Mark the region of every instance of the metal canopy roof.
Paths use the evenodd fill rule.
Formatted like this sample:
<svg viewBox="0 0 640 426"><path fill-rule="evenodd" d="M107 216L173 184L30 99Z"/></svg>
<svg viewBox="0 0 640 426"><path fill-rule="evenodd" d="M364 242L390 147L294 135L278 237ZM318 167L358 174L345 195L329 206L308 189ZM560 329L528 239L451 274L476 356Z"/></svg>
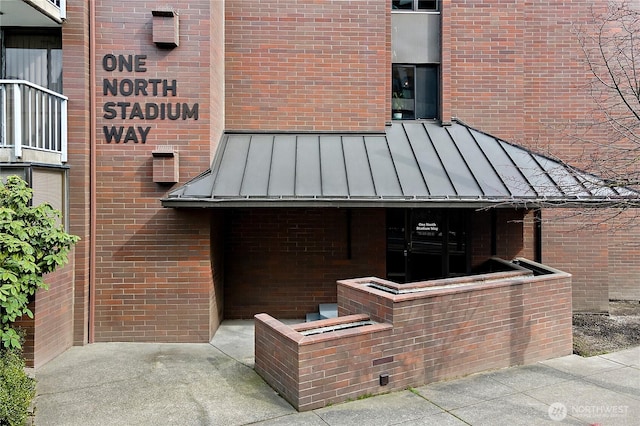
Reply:
<svg viewBox="0 0 640 426"><path fill-rule="evenodd" d="M228 133L223 136L210 169L170 193L161 201L164 207L304 207L308 206L359 207L452 207L521 206L602 204L629 197L637 198L639 194L628 189L607 187L599 178L579 171L564 164L501 140L457 122L448 127L432 122L398 122L388 126L385 134L319 133Z"/></svg>

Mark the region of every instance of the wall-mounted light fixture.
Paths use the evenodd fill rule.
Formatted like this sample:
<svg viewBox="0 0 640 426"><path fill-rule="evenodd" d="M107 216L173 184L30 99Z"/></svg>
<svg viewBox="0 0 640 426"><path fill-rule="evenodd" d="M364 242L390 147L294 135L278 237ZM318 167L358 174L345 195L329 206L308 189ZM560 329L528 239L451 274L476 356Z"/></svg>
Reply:
<svg viewBox="0 0 640 426"><path fill-rule="evenodd" d="M164 9L160 10L152 10L153 20L153 42L160 48L167 49L171 49L179 46L179 20L177 11L170 9Z"/></svg>
<svg viewBox="0 0 640 426"><path fill-rule="evenodd" d="M387 373L381 373L379 377L379 382L380 386L385 386L389 384L389 374Z"/></svg>
<svg viewBox="0 0 640 426"><path fill-rule="evenodd" d="M157 146L155 150L152 152L153 160L153 180L155 183L166 184L172 184L179 181L179 166L178 155L173 146L169 145L164 146Z"/></svg>

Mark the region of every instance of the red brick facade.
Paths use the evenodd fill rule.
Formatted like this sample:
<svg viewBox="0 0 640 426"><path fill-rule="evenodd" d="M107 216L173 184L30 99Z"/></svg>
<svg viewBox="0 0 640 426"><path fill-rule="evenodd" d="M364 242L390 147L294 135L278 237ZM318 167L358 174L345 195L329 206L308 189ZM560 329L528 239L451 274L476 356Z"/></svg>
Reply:
<svg viewBox="0 0 640 426"><path fill-rule="evenodd" d="M336 299L336 281L346 276L386 275L385 252L386 241L384 209L317 209L237 209L228 212L226 224L227 233L225 252L225 318L252 318L256 313L265 312L279 318L304 318L306 313L317 311L319 303L334 303Z"/></svg>
<svg viewBox="0 0 640 426"><path fill-rule="evenodd" d="M627 212L621 218L609 224L609 228L611 231L608 236L608 240L609 264L608 265L609 299L616 300L640 300L640 286L637 279L640 275L640 266L638 260L640 257L640 245L638 245L638 230L631 226L638 221L637 213L633 212Z"/></svg>
<svg viewBox="0 0 640 426"><path fill-rule="evenodd" d="M576 28L589 24L605 4L579 0L561 4L554 2L486 1L455 1L443 0L442 4L443 28L443 73L447 73L443 90L443 122L454 116L472 126L511 142L530 147L541 153L550 153L573 165L584 166L584 160L594 145L575 142L577 136L596 141L608 141L606 129L584 126L592 123L600 117L586 84L592 79L576 35ZM621 239L630 242L639 237L637 228L630 228L626 223L622 232L611 236L601 230L597 218L594 222L595 232L575 230L580 227L568 220L552 220L543 224L542 262L574 274L574 309L586 311L607 311L607 288L611 287L611 298L639 300L640 288L637 283L640 266L631 260L633 251L629 244L613 242ZM555 213L547 211L542 217L571 216L571 213ZM610 242L608 251L606 241Z"/></svg>
<svg viewBox="0 0 640 426"><path fill-rule="evenodd" d="M86 113L90 108L90 92L92 88L90 81L88 62L89 48L89 7L87 2L71 2L67 6L68 19L63 32L63 62L65 85L64 92L69 98L68 113L68 156L72 165L69 171L69 215L70 233L81 237L75 248L75 270L73 314L74 315L73 328L74 344L85 344L88 340L89 302L89 265L91 257L90 250L90 196L91 126L90 115Z"/></svg>
<svg viewBox="0 0 640 426"><path fill-rule="evenodd" d="M220 298L213 283L209 213L165 210L158 201L170 187L153 183L152 152L160 145L171 145L180 156L179 176L182 183L208 168L223 127L223 96L224 72L224 46L216 41L222 39L224 16L221 2L195 1L179 11L181 47L173 50L158 49L152 42L152 13L157 2L133 1L119 4L103 1L95 4L94 56L89 57L90 11L79 4L70 5L65 26L65 91L70 97L70 139L69 143L71 172L71 232L83 237L77 251L75 343L87 342L87 323L95 341L209 341L220 319L217 310L211 311L212 301ZM95 128L91 129L89 90L95 98ZM95 262L94 281L89 284L89 259L93 254ZM88 74L92 60L96 63L95 81L90 82ZM95 193L95 212L90 211L89 192ZM88 293L90 284L94 286L92 298ZM136 102L141 106L137 113L133 106ZM90 230L92 213L96 218ZM126 110L119 103L130 103ZM92 143L94 159L90 159Z"/></svg>
<svg viewBox="0 0 640 426"><path fill-rule="evenodd" d="M486 210L474 212L471 217L471 232L472 268L478 267L490 257L495 256L505 259L513 259L517 257L524 257L535 260L535 250L537 242L534 234L533 211L521 209L497 209L492 211ZM492 244L492 226L495 226L495 240ZM494 220L496 225L491 225Z"/></svg>
<svg viewBox="0 0 640 426"><path fill-rule="evenodd" d="M37 313L33 320L25 316L17 322L17 326L25 331L25 340L23 347L23 352L27 365L37 367L46 363L70 347L73 343L74 314L73 310L74 294L74 256L72 251L70 257L70 263L59 269L45 276L45 281L48 286L48 290L38 290L35 300L30 303L29 308L33 313Z"/></svg>
<svg viewBox="0 0 640 426"><path fill-rule="evenodd" d="M248 318L261 311L277 317L301 318L320 303L336 301L335 280L356 276L386 276L385 208L163 209L159 199L209 168L223 131L383 132L391 117L391 9L389 0L356 1L276 0L198 0L177 3L179 47L157 46L153 40L153 10L167 5L143 0L97 2L68 2L63 37L64 94L69 97L69 231L82 238L75 248L73 272L60 272L66 281L37 306L40 325L55 317L55 331L45 331L67 346L70 332L74 345L95 341L127 341L208 342L223 318ZM445 124L455 117L480 130L543 152L549 150L570 163L583 149L565 136L568 130L592 119L592 101L580 85L589 76L572 30L573 23L590 21L592 1L544 2L445 0L441 1L441 118ZM633 243L638 231L613 234L575 231L567 221L546 221L538 235L532 211L507 208L471 213L471 265L477 267L494 254L508 259L521 255L573 273L573 305L576 310L604 311L608 297L639 299L637 250ZM176 152L178 185L154 183L153 153L161 146ZM51 358L59 348L45 349L36 343L36 363ZM542 259L535 258L541 244Z"/></svg>
<svg viewBox="0 0 640 426"><path fill-rule="evenodd" d="M226 130L243 130L383 131L390 114L388 98L390 91L390 2L386 0L354 1L332 0L325 1L305 0L292 1L266 0L257 5L252 0L225 1L226 89Z"/></svg>
<svg viewBox="0 0 640 426"><path fill-rule="evenodd" d="M451 105L451 116L459 118L470 125L511 142L545 149L550 147L563 158L581 148L558 140L559 133L571 126L592 119L594 106L591 97L584 87L590 76L575 33L576 25L589 23L593 18L594 2L578 0L561 5L553 1L529 2L525 3L513 0L495 0L480 3L474 0L460 1L443 0L444 26L450 27L450 40L443 40L443 48L449 48L451 84L442 95Z"/></svg>
<svg viewBox="0 0 640 426"><path fill-rule="evenodd" d="M335 281L350 276L386 276L386 242L385 209L234 209L226 213L225 281L224 318L251 318L257 313L264 312L278 318L304 318L306 313L316 311L319 303L333 303L336 299ZM522 237L533 233L533 224L524 220L533 214L524 210L496 210L495 253L491 253L491 215L490 211L474 212L471 216L472 269L478 267L493 255L510 259L524 256L533 259L535 245Z"/></svg>

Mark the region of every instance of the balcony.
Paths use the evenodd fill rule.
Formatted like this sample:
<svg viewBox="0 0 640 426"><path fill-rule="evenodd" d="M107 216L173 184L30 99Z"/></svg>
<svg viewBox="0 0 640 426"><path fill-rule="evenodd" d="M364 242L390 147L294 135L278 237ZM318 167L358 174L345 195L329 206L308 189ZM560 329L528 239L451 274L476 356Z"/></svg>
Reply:
<svg viewBox="0 0 640 426"><path fill-rule="evenodd" d="M24 80L0 80L0 162L34 162L50 164L64 164L67 160L67 97Z"/></svg>
<svg viewBox="0 0 640 426"><path fill-rule="evenodd" d="M4 26L21 27L58 27L63 23L66 18L66 0L0 0L0 27Z"/></svg>

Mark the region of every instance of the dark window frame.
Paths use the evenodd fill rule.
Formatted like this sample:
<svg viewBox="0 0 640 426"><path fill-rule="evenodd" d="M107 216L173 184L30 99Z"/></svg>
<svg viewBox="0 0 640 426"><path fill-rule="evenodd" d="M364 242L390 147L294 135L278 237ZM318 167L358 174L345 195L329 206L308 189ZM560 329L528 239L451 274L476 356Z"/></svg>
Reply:
<svg viewBox="0 0 640 426"><path fill-rule="evenodd" d="M62 78L62 34L61 29L21 28L7 27L0 30L0 47L1 51L0 78L7 79L17 79L16 75L8 75L7 64L8 57L7 53L7 49L26 50L42 50L46 52L46 81L34 81L30 78L22 78L62 94L63 83Z"/></svg>
<svg viewBox="0 0 640 426"><path fill-rule="evenodd" d="M440 113L440 64L415 64L393 63L392 68L392 91L391 96L392 116L393 120L438 120Z"/></svg>
<svg viewBox="0 0 640 426"><path fill-rule="evenodd" d="M468 275L472 273L471 265L472 259L472 226L471 221L472 211L468 209L418 208L388 208L386 212L386 276L389 280L401 283Z"/></svg>
<svg viewBox="0 0 640 426"><path fill-rule="evenodd" d="M392 0L392 11L409 12L423 12L428 11L435 12L439 11L439 0Z"/></svg>

